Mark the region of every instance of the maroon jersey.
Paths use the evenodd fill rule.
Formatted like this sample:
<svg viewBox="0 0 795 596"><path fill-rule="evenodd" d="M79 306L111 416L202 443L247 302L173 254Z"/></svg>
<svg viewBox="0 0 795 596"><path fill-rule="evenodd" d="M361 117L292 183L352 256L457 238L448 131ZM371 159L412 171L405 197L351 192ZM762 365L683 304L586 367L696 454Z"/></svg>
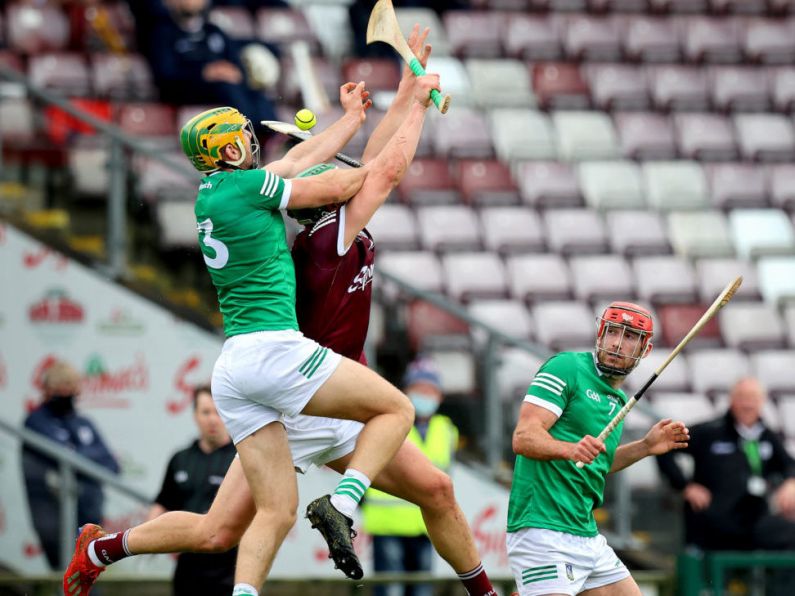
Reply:
<svg viewBox="0 0 795 596"><path fill-rule="evenodd" d="M345 206L325 215L312 226L308 226L297 235L292 251L295 268L297 293L296 310L299 328L304 335L346 357L364 362L363 350L369 323L375 251L374 241L366 230L361 231L346 251L344 246Z"/></svg>

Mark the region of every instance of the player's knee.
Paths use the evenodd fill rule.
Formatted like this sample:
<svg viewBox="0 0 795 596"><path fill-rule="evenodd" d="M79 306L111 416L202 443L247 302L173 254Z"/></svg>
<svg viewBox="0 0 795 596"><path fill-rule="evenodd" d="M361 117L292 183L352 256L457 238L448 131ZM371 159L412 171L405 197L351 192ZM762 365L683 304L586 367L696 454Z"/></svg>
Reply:
<svg viewBox="0 0 795 596"><path fill-rule="evenodd" d="M450 476L438 469L435 474L428 479L429 486L427 487L427 491L431 496L433 500L433 506L438 509L448 509L455 505L455 500L453 484Z"/></svg>
<svg viewBox="0 0 795 596"><path fill-rule="evenodd" d="M213 553L221 553L226 552L237 546L243 534L238 530L226 527L223 527L210 534L206 542L204 552Z"/></svg>
<svg viewBox="0 0 795 596"><path fill-rule="evenodd" d="M409 399L405 395L401 394L395 408L401 422L401 427L405 429L407 434L409 430L410 430L414 423L415 417L415 410L413 405Z"/></svg>

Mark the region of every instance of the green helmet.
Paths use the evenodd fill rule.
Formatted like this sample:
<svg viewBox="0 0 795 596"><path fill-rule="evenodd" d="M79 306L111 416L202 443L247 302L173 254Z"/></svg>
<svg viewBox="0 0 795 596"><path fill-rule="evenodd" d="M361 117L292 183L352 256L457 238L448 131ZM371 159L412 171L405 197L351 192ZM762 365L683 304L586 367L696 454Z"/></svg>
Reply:
<svg viewBox="0 0 795 596"><path fill-rule="evenodd" d="M180 142L182 150L196 169L202 172L214 171L225 165L237 167L244 162L246 155L245 130L251 134L251 146L252 160L255 168L258 159L259 145L250 121L236 109L231 107L220 107L204 111L190 119L180 130ZM228 144L235 144L242 153L241 159L233 163L222 162L220 154L221 149Z"/></svg>

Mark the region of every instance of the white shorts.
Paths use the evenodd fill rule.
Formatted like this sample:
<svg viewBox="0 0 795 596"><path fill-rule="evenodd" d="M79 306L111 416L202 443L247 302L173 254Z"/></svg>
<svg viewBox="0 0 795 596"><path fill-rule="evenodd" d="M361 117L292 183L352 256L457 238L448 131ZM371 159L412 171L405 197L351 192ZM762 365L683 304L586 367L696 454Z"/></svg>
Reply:
<svg viewBox="0 0 795 596"><path fill-rule="evenodd" d="M238 443L260 428L281 419L282 415L295 416L301 412L312 397L333 373L342 359L340 355L293 330L258 332L234 336L226 340L214 367L212 377L212 395L218 411L234 443Z"/></svg>
<svg viewBox="0 0 795 596"><path fill-rule="evenodd" d="M601 534L594 537L584 537L540 528L525 528L517 532L507 534L507 549L512 570L520 596L539 596L551 594L575 595L585 590L593 589L620 581L631 575Z"/></svg>
<svg viewBox="0 0 795 596"><path fill-rule="evenodd" d="M328 463L353 452L359 435L364 425L360 422L329 418L300 415L294 417L286 416L282 419L287 433L294 466L300 473L306 473L313 465L320 467Z"/></svg>

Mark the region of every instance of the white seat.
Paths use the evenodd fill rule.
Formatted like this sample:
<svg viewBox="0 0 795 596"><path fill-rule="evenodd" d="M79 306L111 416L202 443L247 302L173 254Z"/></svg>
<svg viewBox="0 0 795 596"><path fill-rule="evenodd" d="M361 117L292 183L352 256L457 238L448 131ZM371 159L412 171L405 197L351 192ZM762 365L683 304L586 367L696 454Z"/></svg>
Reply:
<svg viewBox="0 0 795 596"><path fill-rule="evenodd" d="M489 252L465 252L447 254L442 257L442 266L447 292L453 300L462 301L480 297L485 298L498 298L507 295L507 280L504 266L496 254Z"/></svg>
<svg viewBox="0 0 795 596"><path fill-rule="evenodd" d="M469 313L474 317L504 333L510 336L523 339L530 339L532 335L532 322L529 312L523 303L517 300L507 299L498 299L496 300L473 300L468 306ZM481 346L486 340L488 335L481 329L471 327L474 340Z"/></svg>
<svg viewBox="0 0 795 596"><path fill-rule="evenodd" d="M746 356L739 350L729 348L727 349L705 349L691 352L687 355L691 378L691 386L697 391L703 393L728 393L737 380L750 374L750 365Z"/></svg>
<svg viewBox="0 0 795 596"><path fill-rule="evenodd" d="M645 162L642 167L647 202L650 207L664 211L680 209L703 209L709 206L706 180L701 165L693 161L674 161Z"/></svg>
<svg viewBox="0 0 795 596"><path fill-rule="evenodd" d="M749 351L760 349L782 348L786 342L784 326L776 309L768 303L758 302L732 302L722 309L718 314L722 337L728 346Z"/></svg>
<svg viewBox="0 0 795 596"><path fill-rule="evenodd" d="M778 114L736 114L734 118L738 142L743 157L750 160L773 161L790 161L795 155L795 134L793 130L791 121L785 116Z"/></svg>
<svg viewBox="0 0 795 596"><path fill-rule="evenodd" d="M421 289L432 292L441 292L443 287L441 265L438 258L434 253L426 251L392 251L379 256L376 271L383 270ZM385 284L385 291L390 294L389 284ZM395 296L396 290L391 287L391 296Z"/></svg>
<svg viewBox="0 0 795 596"><path fill-rule="evenodd" d="M729 256L733 255L733 247L727 221L725 215L719 211L695 211L691 212L677 212L669 213L668 217L669 237L675 253L684 256L691 257L712 256L716 257Z"/></svg>
<svg viewBox="0 0 795 596"><path fill-rule="evenodd" d="M494 207L482 209L480 213L484 243L488 249L502 253L539 251L544 248L544 233L539 216L534 210L523 207Z"/></svg>
<svg viewBox="0 0 795 596"><path fill-rule="evenodd" d="M640 169L635 162L627 161L592 161L579 164L579 174L582 191L586 204L595 209L642 209L645 205Z"/></svg>
<svg viewBox="0 0 795 596"><path fill-rule="evenodd" d="M570 164L558 162L547 162L525 161L516 165L516 178L519 186L522 199L525 204L536 207L551 207L556 208L581 206L582 202L578 178Z"/></svg>
<svg viewBox="0 0 795 596"><path fill-rule="evenodd" d="M659 377L655 381L650 390L655 393L660 392L686 392L690 390L690 371L688 365L688 357L684 354L680 354L672 360ZM628 395L639 390L654 372L670 354L669 350L665 348L653 348L651 353L640 361L638 367L627 377L626 386ZM653 336L652 344L656 343Z"/></svg>
<svg viewBox="0 0 795 596"><path fill-rule="evenodd" d="M754 375L762 382L769 392L776 393L795 393L795 377L792 373L795 369L795 350L764 350L750 354L751 367Z"/></svg>
<svg viewBox="0 0 795 596"><path fill-rule="evenodd" d="M485 108L505 107L524 108L535 107L536 101L531 87L528 69L525 64L518 60L508 59L496 60L470 59L465 62L465 66L469 75L472 88L474 102L478 107Z"/></svg>
<svg viewBox="0 0 795 596"><path fill-rule="evenodd" d="M618 137L609 116L601 112L577 111L556 111L552 116L557 136L557 140L561 159L573 161L592 159L606 159L619 157L620 153Z"/></svg>
<svg viewBox="0 0 795 596"><path fill-rule="evenodd" d="M661 214L648 210L639 211L628 210L608 212L605 217L608 237L613 251L629 256L661 254L670 253L670 247L665 226Z"/></svg>
<svg viewBox="0 0 795 596"><path fill-rule="evenodd" d="M779 410L781 414L782 425L784 432L789 439L788 443L791 447L790 454L795 453L792 449L795 448L795 425L795 395L779 398Z"/></svg>
<svg viewBox="0 0 795 596"><path fill-rule="evenodd" d="M396 7L395 12L401 30L405 38L408 39L414 25L419 23L421 28L429 27L432 33L433 53L436 56L450 56L450 45L446 34L446 30L436 12L429 8L413 7ZM439 72L428 68L428 72Z"/></svg>
<svg viewBox="0 0 795 596"><path fill-rule="evenodd" d="M791 222L783 211L775 209L740 209L732 211L729 215L729 221L734 243L738 256L750 258L774 254L795 254L795 233Z"/></svg>
<svg viewBox="0 0 795 596"><path fill-rule="evenodd" d="M572 277L568 266L565 261L559 254L547 254L512 255L506 259L510 294L513 298L526 301L567 299L571 297L572 291Z"/></svg>
<svg viewBox="0 0 795 596"><path fill-rule="evenodd" d="M738 276L743 276L743 282L735 295L735 299L758 299L760 292L757 270L751 261L731 258L705 258L696 261L696 276L699 288L699 294L702 301L707 304L711 303L731 280Z"/></svg>
<svg viewBox="0 0 795 596"><path fill-rule="evenodd" d="M498 389L503 403L521 403L526 393L531 381L542 364L544 360L521 349L515 348L505 348L500 353L497 376L496 374Z"/></svg>
<svg viewBox="0 0 795 596"><path fill-rule="evenodd" d="M367 225L367 230L372 234L378 248L391 248L403 250L413 250L418 248L417 223L413 212L408 206L399 204L384 204L377 210Z"/></svg>
<svg viewBox="0 0 795 596"><path fill-rule="evenodd" d="M683 421L688 426L707 421L715 417L719 414L705 395L698 393L656 393L653 400L653 406L656 411L667 418Z"/></svg>
<svg viewBox="0 0 795 596"><path fill-rule="evenodd" d="M681 257L669 256L653 256L651 257L639 257L634 260L632 265L637 285L637 291L640 298L647 302L667 303L672 302L693 302L697 297L695 275L691 264Z"/></svg>
<svg viewBox="0 0 795 596"><path fill-rule="evenodd" d="M434 33L433 54L429 60L426 68L427 72L436 73L440 75L441 81L444 81L442 88L443 92L454 97L457 106L469 106L473 104L473 97L472 88L468 74L462 62L457 58L449 56L442 56L442 53L437 54L436 49L436 42L435 35L438 30L432 29Z"/></svg>
<svg viewBox="0 0 795 596"><path fill-rule="evenodd" d="M546 211L543 217L548 244L552 250L565 254L604 252L607 247L607 238L603 222L596 212L585 209L556 209Z"/></svg>
<svg viewBox="0 0 795 596"><path fill-rule="evenodd" d="M504 109L491 110L489 117L492 128L495 150L500 159L507 162L525 159L531 160L552 159L557 158L557 151L552 126L548 116L542 112L519 109Z"/></svg>
<svg viewBox="0 0 795 596"><path fill-rule="evenodd" d="M436 251L461 250L478 250L481 244L480 229L477 215L472 208L460 205L445 205L420 207L416 209L421 244L424 249Z"/></svg>
<svg viewBox="0 0 795 596"><path fill-rule="evenodd" d="M612 299L619 295L625 299L631 299L635 293L631 270L625 259L619 255L589 255L572 257L569 262L574 282L574 289L575 297L582 300L591 301L598 299Z"/></svg>
<svg viewBox="0 0 795 596"><path fill-rule="evenodd" d="M430 348L424 352L434 364L439 373L442 389L445 394L472 394L476 387L476 366L472 352L463 350L435 348Z"/></svg>
<svg viewBox="0 0 795 596"><path fill-rule="evenodd" d="M592 313L584 303L577 301L557 301L537 304L532 309L533 319L537 337L540 342L554 350L560 350L578 348L587 345L593 345L594 339L595 325Z"/></svg>
<svg viewBox="0 0 795 596"><path fill-rule="evenodd" d="M781 301L789 301L795 299L795 257L766 257L759 259L757 266L761 294L768 303L777 304Z"/></svg>

